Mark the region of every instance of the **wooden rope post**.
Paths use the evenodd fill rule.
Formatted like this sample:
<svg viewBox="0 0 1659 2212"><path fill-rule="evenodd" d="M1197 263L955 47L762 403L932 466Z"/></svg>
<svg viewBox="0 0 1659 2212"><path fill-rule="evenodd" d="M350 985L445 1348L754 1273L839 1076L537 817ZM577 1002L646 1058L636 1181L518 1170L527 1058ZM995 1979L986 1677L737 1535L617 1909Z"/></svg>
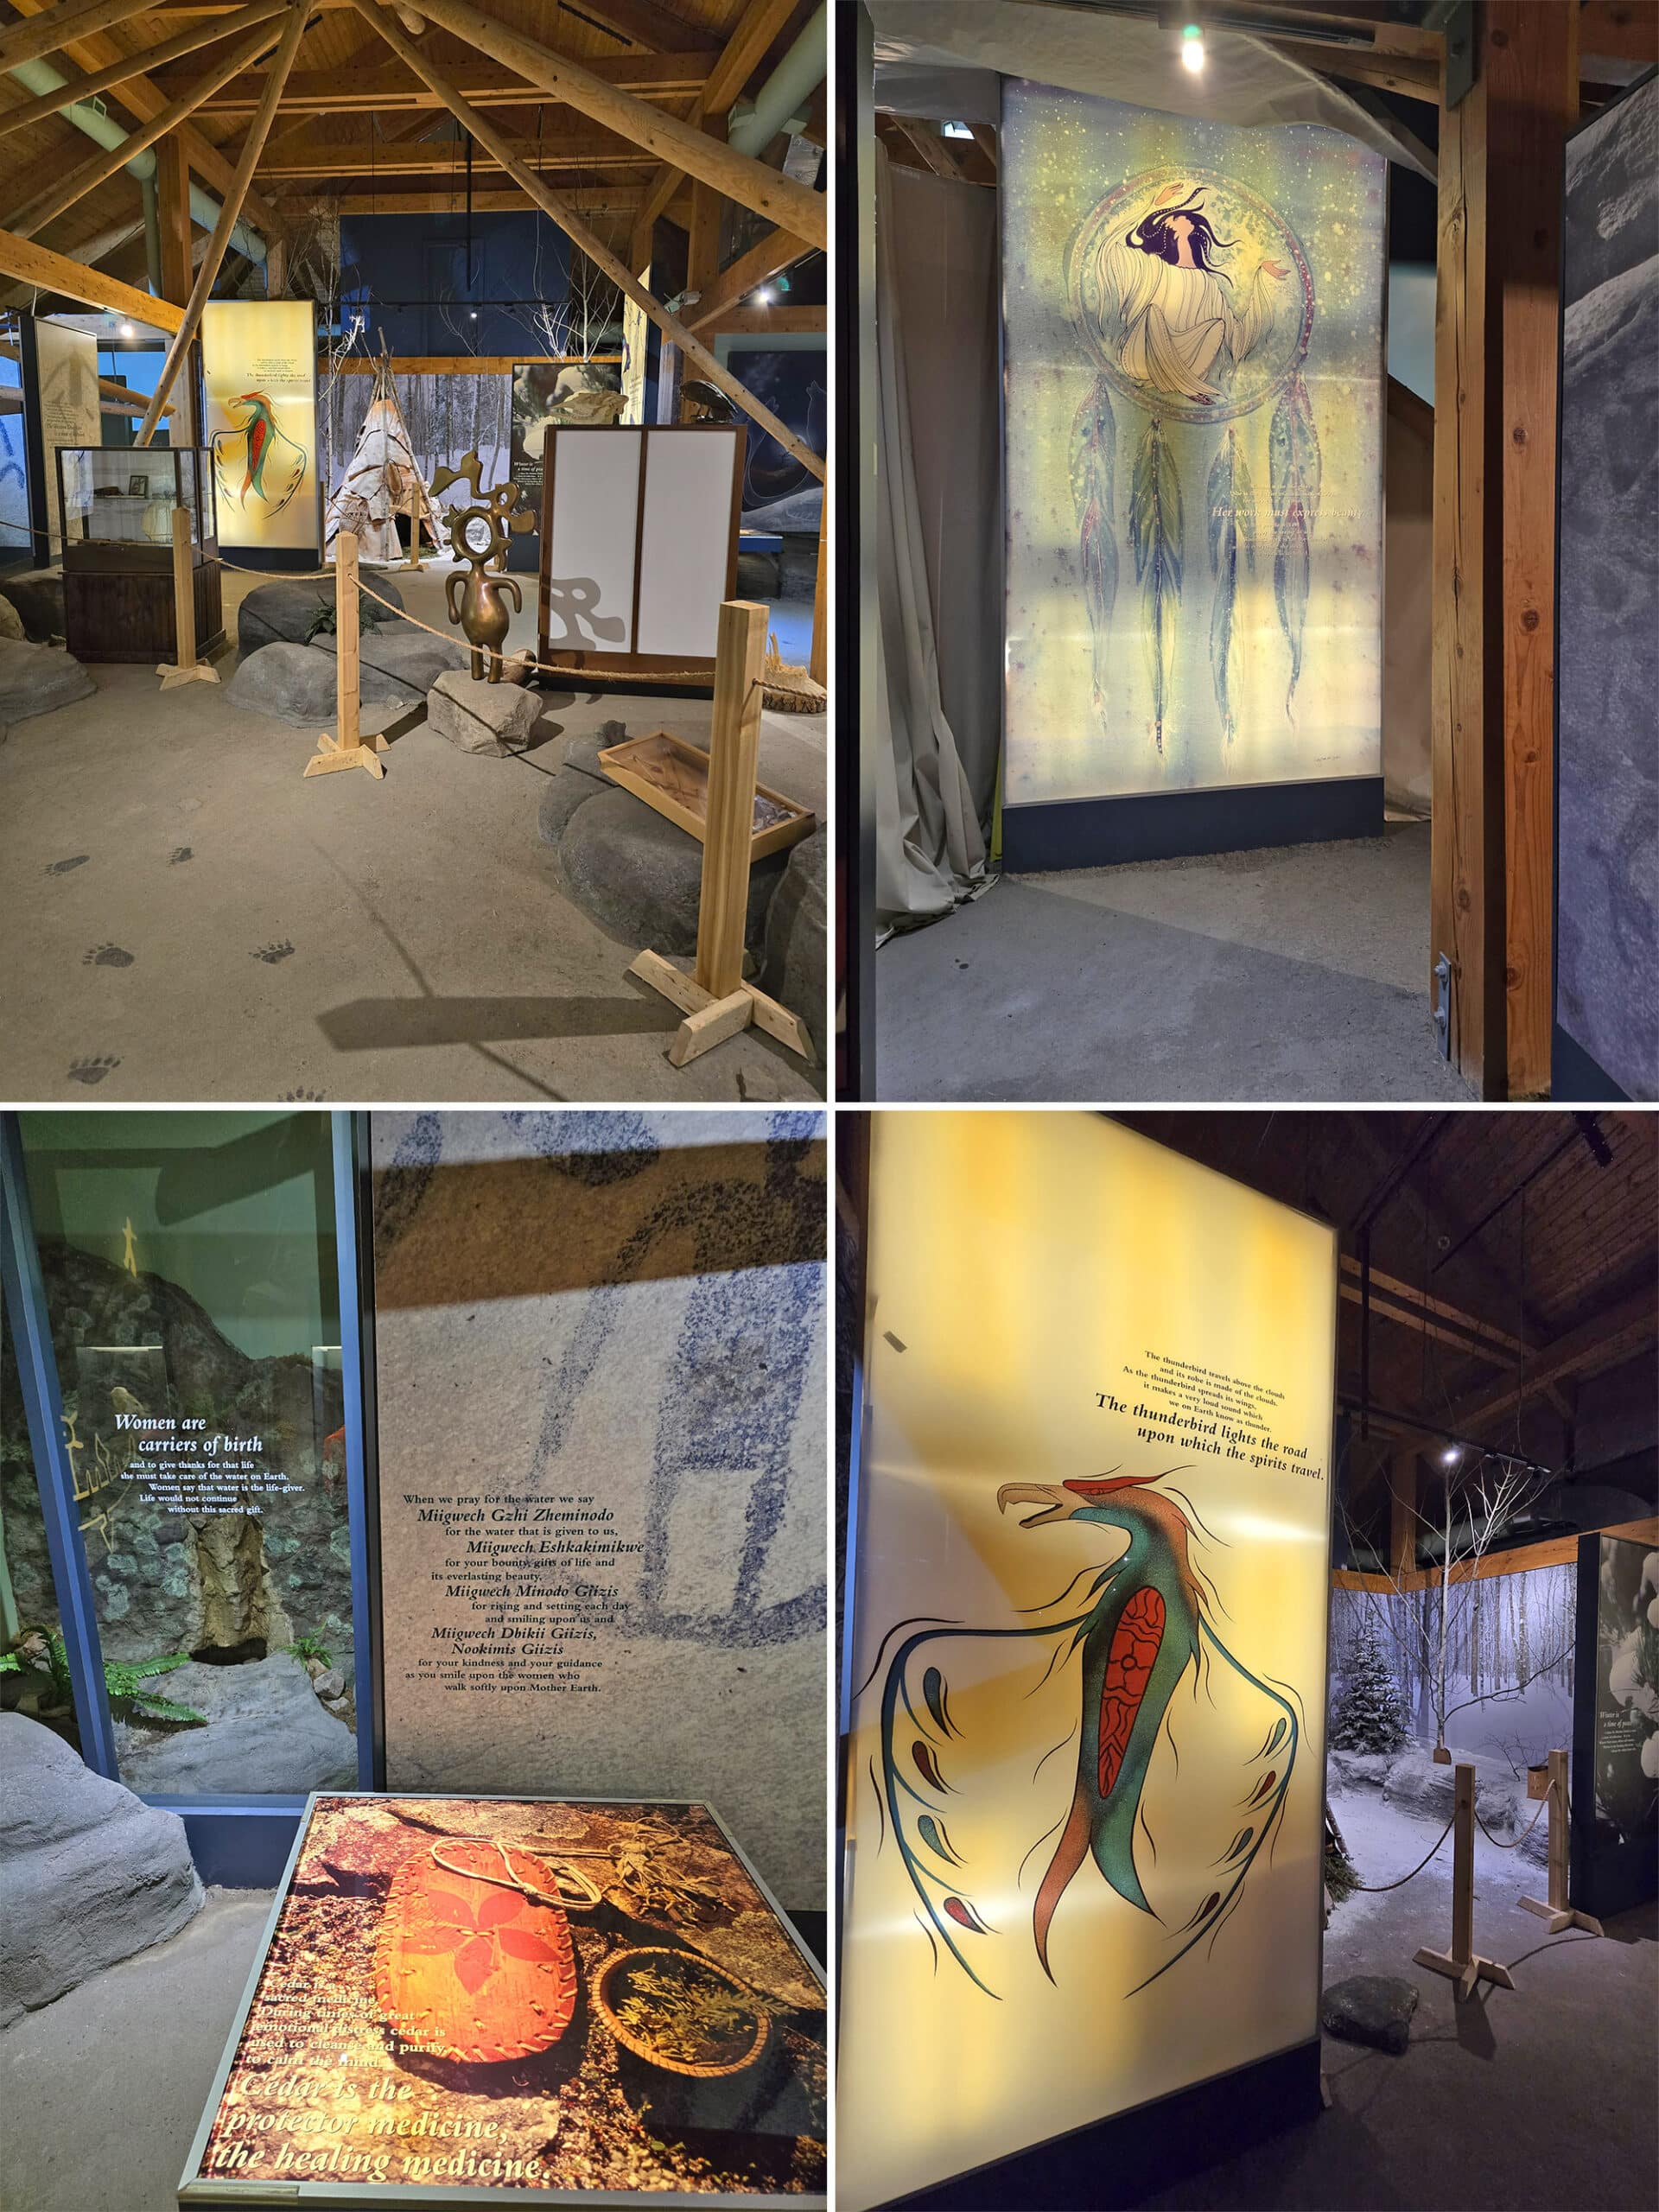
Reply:
<svg viewBox="0 0 1659 2212"><path fill-rule="evenodd" d="M176 653L175 664L161 664L156 667L163 691L190 681L219 682L216 670L198 658L194 599L195 582L191 513L187 505L181 501L174 506L171 522L172 541L172 568L175 602Z"/></svg>
<svg viewBox="0 0 1659 2212"><path fill-rule="evenodd" d="M372 744L364 744L359 733L359 639L360 620L358 570L358 540L355 532L341 529L335 541L337 734L320 734L316 754L307 764L302 773L308 777L360 766L379 779L385 772Z"/></svg>
<svg viewBox="0 0 1659 2212"><path fill-rule="evenodd" d="M1468 1999L1481 1979L1509 1989L1515 1986L1510 1970L1500 1963L1474 1954L1472 1925L1475 1838L1475 1770L1471 1764L1459 1762L1454 1765L1454 1846L1452 1947L1444 1953L1425 1947L1414 1953L1414 1962L1454 1980L1459 1999Z"/></svg>
<svg viewBox="0 0 1659 2212"><path fill-rule="evenodd" d="M690 977L652 950L640 952L628 971L678 1006L685 1015L667 1056L679 1067L753 1023L809 1061L813 1058L809 1035L796 1015L742 978L768 609L762 602L728 601L720 609L696 964Z"/></svg>
<svg viewBox="0 0 1659 2212"><path fill-rule="evenodd" d="M1518 1900L1522 1908L1547 1920L1551 1935L1573 1926L1598 1937L1605 1933L1598 1918L1573 1908L1568 1898L1568 1752L1560 1748L1548 1754L1548 1895L1545 1900L1525 1895Z"/></svg>

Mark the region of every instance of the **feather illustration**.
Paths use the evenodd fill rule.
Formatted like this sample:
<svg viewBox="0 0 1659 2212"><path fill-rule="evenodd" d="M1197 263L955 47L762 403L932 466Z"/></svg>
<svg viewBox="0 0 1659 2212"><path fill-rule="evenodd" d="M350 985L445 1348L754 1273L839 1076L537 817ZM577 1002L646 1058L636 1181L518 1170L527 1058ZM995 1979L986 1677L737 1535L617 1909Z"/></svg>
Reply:
<svg viewBox="0 0 1659 2212"><path fill-rule="evenodd" d="M1080 404L1073 422L1071 481L1079 531L1080 561L1093 640L1093 696L1096 711L1104 711L1103 682L1107 629L1116 598L1118 577L1118 554L1114 524L1113 484L1116 449L1116 425L1107 380L1102 375Z"/></svg>
<svg viewBox="0 0 1659 2212"><path fill-rule="evenodd" d="M1183 503L1176 463L1164 442L1161 423L1154 416L1137 452L1133 475L1129 524L1136 579L1142 585L1144 631L1154 694L1154 734L1158 751L1162 753L1176 614L1181 589L1184 533Z"/></svg>
<svg viewBox="0 0 1659 2212"><path fill-rule="evenodd" d="M1255 543L1255 499L1253 486L1233 429L1230 427L1211 465L1207 486L1208 545L1211 569L1216 582L1211 626L1211 659L1215 693L1225 741L1230 744L1237 728L1230 690L1236 639L1235 611L1241 553L1249 569L1254 570Z"/></svg>
<svg viewBox="0 0 1659 2212"><path fill-rule="evenodd" d="M1294 720L1294 700L1301 670L1303 631L1311 582L1311 540L1319 516L1322 454L1306 385L1300 374L1294 376L1274 415L1269 435L1270 495L1274 526L1274 580L1275 601L1290 652L1291 669L1286 702L1287 717Z"/></svg>

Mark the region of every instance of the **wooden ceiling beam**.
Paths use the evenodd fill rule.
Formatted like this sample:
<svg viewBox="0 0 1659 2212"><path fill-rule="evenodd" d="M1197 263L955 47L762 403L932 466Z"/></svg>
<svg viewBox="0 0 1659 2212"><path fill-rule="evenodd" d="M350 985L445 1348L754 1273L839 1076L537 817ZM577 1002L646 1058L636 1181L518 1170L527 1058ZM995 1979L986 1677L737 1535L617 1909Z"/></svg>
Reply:
<svg viewBox="0 0 1659 2212"><path fill-rule="evenodd" d="M449 181L430 179L406 181L395 191L355 191L299 197L291 204L296 213L308 207L326 207L343 216L462 212L465 196ZM634 215L639 187L623 183L563 188L560 197L568 204L588 216ZM517 184L496 184L474 189L471 204L474 213L518 212L537 205Z"/></svg>
<svg viewBox="0 0 1659 2212"><path fill-rule="evenodd" d="M283 95L282 112L390 114L412 109L434 113L443 107L435 94L399 67L296 71ZM699 67L677 56L628 54L586 60L582 66L613 86L645 99L662 101L696 96L702 83ZM538 104L539 95L516 73L485 59L454 64L454 80L467 99L480 106ZM203 112L226 116L253 111L262 93L264 77L255 74L235 79L210 97ZM164 76L156 80L166 92L179 89ZM258 0L261 6L279 7L284 0ZM12 123L10 115L0 120L0 134Z"/></svg>
<svg viewBox="0 0 1659 2212"><path fill-rule="evenodd" d="M60 3L26 22L12 24L0 31L0 71L7 71L61 49L72 38L91 35L148 10L151 0L60 0Z"/></svg>
<svg viewBox="0 0 1659 2212"><path fill-rule="evenodd" d="M650 0L581 0L581 13L647 51L700 54L712 61L715 49L705 33Z"/></svg>
<svg viewBox="0 0 1659 2212"><path fill-rule="evenodd" d="M1540 1354L1533 1368L1498 1391L1472 1394L1453 1408L1446 1422L1453 1432L1473 1435L1520 1409L1553 1387L1569 1380L1582 1380L1618 1366L1651 1344L1659 1334L1659 1310L1650 1282L1607 1313L1591 1319Z"/></svg>
<svg viewBox="0 0 1659 2212"><path fill-rule="evenodd" d="M813 250L804 240L783 230L773 230L723 270L686 315L688 327L696 331L720 321L745 299L747 295Z"/></svg>
<svg viewBox="0 0 1659 2212"><path fill-rule="evenodd" d="M432 0L423 10L432 22L518 73L549 96L577 108L602 126L616 130L723 194L822 247L827 244L827 198L633 96L616 90L578 65L507 28L464 0Z"/></svg>
<svg viewBox="0 0 1659 2212"><path fill-rule="evenodd" d="M251 0L233 14L190 27L162 46L136 57L128 55L100 70L70 80L62 86L0 113L0 138L6 137L100 92L195 50L283 11L288 0ZM182 83L158 78L157 84L169 100L188 89ZM213 99L203 105L212 112Z"/></svg>
<svg viewBox="0 0 1659 2212"><path fill-rule="evenodd" d="M181 126L181 143L193 172L221 196L232 188L235 175L234 163L192 122ZM167 98L144 73L129 75L112 88L116 100L142 122L149 119L167 105ZM94 71L128 57L106 32L71 38L62 49L79 70ZM276 211L254 187L249 187L243 201L243 216L263 229L279 226ZM51 0L10 0L16 13L38 17L51 3Z"/></svg>
<svg viewBox="0 0 1659 2212"><path fill-rule="evenodd" d="M35 235L59 215L122 169L139 154L184 122L216 85L226 80L273 41L272 26L263 22L228 51L209 72L135 130L117 149L99 149L6 218L5 226L24 238Z"/></svg>
<svg viewBox="0 0 1659 2212"><path fill-rule="evenodd" d="M391 146L366 142L331 142L315 145L292 144L262 161L259 174L265 178L386 176L430 172L437 168L431 146L417 143ZM526 165L540 170L602 168L650 168L652 156L627 142L606 134L575 139L524 143L519 155ZM474 167L495 168L493 158L480 151L474 154Z"/></svg>
<svg viewBox="0 0 1659 2212"><path fill-rule="evenodd" d="M105 309L169 332L176 331L183 317L179 308L126 284L100 270L0 229L0 273L46 293L59 294L87 306Z"/></svg>

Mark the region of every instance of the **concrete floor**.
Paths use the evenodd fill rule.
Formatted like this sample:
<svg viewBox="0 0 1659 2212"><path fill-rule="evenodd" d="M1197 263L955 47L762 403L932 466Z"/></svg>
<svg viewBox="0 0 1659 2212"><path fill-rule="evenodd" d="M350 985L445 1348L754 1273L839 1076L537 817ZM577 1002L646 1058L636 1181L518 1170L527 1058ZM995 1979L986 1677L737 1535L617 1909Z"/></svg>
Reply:
<svg viewBox="0 0 1659 2212"><path fill-rule="evenodd" d="M9 1102L214 1101L785 1100L823 1096L824 1075L753 1031L678 1071L664 1058L678 1016L625 971L638 948L618 944L555 890L537 830L538 801L567 739L615 718L636 730L665 726L706 743L709 700L550 690L528 751L508 760L465 755L418 722L392 745L383 783L359 772L303 779L316 734L229 707L223 687L193 683L163 695L148 666L95 667L98 696L14 726L0 748L0 1020ZM823 812L825 735L823 718L766 716L761 774ZM409 611L443 630L442 563L395 576ZM507 644L534 648L534 578ZM257 579L226 574L226 629L234 638L236 602Z"/></svg>
<svg viewBox="0 0 1659 2212"><path fill-rule="evenodd" d="M940 923L889 940L877 958L877 1091L882 1099L1046 1101L1465 1101L1473 1094L1437 1053L1428 1007L1429 830L1427 823L1389 821L1381 839L1300 846L1077 872L1007 877Z"/></svg>

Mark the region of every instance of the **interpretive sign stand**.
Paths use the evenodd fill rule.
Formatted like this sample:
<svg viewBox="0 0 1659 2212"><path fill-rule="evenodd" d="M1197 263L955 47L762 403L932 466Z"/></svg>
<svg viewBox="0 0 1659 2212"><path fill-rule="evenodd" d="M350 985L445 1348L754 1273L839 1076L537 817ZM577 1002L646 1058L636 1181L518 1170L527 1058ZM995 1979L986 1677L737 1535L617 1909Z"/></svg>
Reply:
<svg viewBox="0 0 1659 2212"><path fill-rule="evenodd" d="M823 2207L826 2202L827 2042L823 1976L712 1808L686 1802L313 1794L179 2189L181 2206L286 2202L323 2206L633 2202L659 2207Z"/></svg>

